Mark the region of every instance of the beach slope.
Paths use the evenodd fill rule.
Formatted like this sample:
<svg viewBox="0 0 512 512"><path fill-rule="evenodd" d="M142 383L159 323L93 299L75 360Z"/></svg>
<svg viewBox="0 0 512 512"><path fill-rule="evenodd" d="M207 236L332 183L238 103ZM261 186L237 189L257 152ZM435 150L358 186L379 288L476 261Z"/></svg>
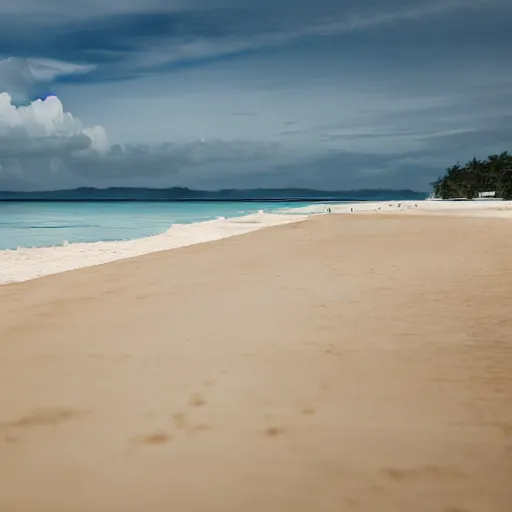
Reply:
<svg viewBox="0 0 512 512"><path fill-rule="evenodd" d="M382 512L504 512L510 510L512 462L512 249L510 219L387 215L326 215L233 238L167 251L0 287L0 510L23 512L129 512L174 510L192 512L332 512L346 511Z"/></svg>

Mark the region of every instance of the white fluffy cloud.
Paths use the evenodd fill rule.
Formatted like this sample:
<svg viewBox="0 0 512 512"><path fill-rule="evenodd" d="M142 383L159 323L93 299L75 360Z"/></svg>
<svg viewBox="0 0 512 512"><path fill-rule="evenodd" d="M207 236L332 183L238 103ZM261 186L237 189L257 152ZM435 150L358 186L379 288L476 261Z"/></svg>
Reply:
<svg viewBox="0 0 512 512"><path fill-rule="evenodd" d="M84 128L80 120L73 117L71 113L65 112L62 104L56 96L50 96L45 99L38 99L25 106L15 106L9 93L2 92L0 96L0 138L25 138L33 140L53 138L62 139L71 138L84 135L90 139L90 148L101 152L108 150L109 144L105 130L99 126Z"/></svg>
<svg viewBox="0 0 512 512"><path fill-rule="evenodd" d="M156 186L189 185L208 182L211 176L235 176L243 173L239 163L244 162L243 169L249 172L261 172L272 168L272 164L284 160L279 144L242 141L200 140L180 145L169 143L150 146L140 145L110 146L106 132L102 126L84 127L81 121L65 110L60 100L55 96L39 99L25 106L15 106L9 93L0 93L0 190L32 190L70 188L81 186Z"/></svg>
<svg viewBox="0 0 512 512"><path fill-rule="evenodd" d="M10 94L3 91L0 95L0 188L8 189L70 187L79 183L72 165L65 164L81 157L100 158L109 151L110 145L105 131L102 126L84 127L81 121L65 110L60 100L55 96L39 99L25 106L16 106Z"/></svg>

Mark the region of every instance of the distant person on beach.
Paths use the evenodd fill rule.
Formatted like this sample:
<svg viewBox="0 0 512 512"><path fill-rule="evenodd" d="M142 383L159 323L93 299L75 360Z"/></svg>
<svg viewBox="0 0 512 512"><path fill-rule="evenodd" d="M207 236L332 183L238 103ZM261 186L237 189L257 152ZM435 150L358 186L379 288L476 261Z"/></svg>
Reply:
<svg viewBox="0 0 512 512"><path fill-rule="evenodd" d="M331 209L329 206L327 209L327 213L331 213Z"/></svg>

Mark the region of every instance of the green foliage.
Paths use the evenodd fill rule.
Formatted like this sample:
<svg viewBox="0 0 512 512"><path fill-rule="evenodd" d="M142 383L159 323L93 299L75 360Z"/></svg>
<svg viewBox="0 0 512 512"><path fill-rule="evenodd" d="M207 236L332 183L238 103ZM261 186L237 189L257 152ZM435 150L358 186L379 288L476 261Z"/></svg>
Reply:
<svg viewBox="0 0 512 512"><path fill-rule="evenodd" d="M506 151L498 155L491 155L485 160L478 160L475 158L462 167L459 163L446 169L445 175L432 184L435 197L444 199L459 198L473 199L481 192L488 192L495 191L498 198L508 199L512 199L512 156Z"/></svg>

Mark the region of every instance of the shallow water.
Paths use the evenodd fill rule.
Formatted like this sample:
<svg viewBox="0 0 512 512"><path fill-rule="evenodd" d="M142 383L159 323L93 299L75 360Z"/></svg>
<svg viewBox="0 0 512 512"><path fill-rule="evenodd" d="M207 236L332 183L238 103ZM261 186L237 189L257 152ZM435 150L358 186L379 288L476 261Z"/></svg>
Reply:
<svg viewBox="0 0 512 512"><path fill-rule="evenodd" d="M131 240L163 233L174 224L189 224L224 217L228 218L241 216L260 211L271 212L291 206L288 202L166 202L162 203L140 202L19 202L0 203L0 249L15 249L19 247L45 247L62 245L67 243L124 240ZM304 206L310 203L293 203L294 208Z"/></svg>

